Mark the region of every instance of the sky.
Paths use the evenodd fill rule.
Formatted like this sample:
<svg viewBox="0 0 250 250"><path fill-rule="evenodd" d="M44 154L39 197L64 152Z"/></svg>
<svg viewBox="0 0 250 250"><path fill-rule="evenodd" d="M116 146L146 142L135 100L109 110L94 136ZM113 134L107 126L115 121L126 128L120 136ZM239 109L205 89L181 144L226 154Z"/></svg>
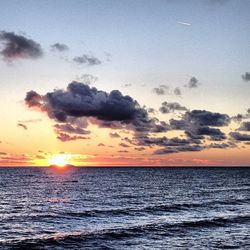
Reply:
<svg viewBox="0 0 250 250"><path fill-rule="evenodd" d="M248 166L250 162L249 152L250 148L250 31L250 1L246 0L183 0L91 1L69 1L63 0L45 1L0 1L0 102L2 119L0 126L0 166L44 166L52 164L66 163L81 166Z"/></svg>

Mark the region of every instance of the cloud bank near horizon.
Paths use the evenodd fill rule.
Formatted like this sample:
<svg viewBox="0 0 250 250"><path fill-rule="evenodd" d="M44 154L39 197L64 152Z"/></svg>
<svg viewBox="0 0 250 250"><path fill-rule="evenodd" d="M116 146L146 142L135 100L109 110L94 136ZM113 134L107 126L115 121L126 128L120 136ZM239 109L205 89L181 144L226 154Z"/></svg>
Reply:
<svg viewBox="0 0 250 250"><path fill-rule="evenodd" d="M224 148L235 147L240 142L246 142L250 140L247 134L241 134L237 132L226 133L224 130L229 127L234 118L226 114L204 110L190 110L176 102L163 102L159 110L163 114L174 114L176 111L180 113L180 119L170 119L168 122L159 120L158 118L151 115L146 108L141 106L138 102L128 95L124 95L118 90L113 90L109 93L90 86L86 84L74 81L67 85L66 91L60 88L42 95L32 90L26 93L25 102L27 106L36 110L47 114L49 118L55 122L54 128L58 139L64 142L73 140L86 139L91 139L91 132L87 129L90 124L94 124L101 128L109 128L114 132L110 132L110 138L124 140L119 145L128 147L132 146L143 149L146 147L155 149L154 154L164 154L199 151L211 148ZM133 132L133 138L122 139L118 133L112 130L125 130ZM248 131L249 127L249 122L245 122L240 125L240 130ZM166 133L178 131L183 135L166 137Z"/></svg>

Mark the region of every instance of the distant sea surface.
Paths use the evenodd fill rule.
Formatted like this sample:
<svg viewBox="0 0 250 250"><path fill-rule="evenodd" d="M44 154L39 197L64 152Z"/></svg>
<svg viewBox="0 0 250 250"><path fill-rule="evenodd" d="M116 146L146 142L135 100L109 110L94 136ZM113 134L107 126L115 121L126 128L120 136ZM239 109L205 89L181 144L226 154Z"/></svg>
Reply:
<svg viewBox="0 0 250 250"><path fill-rule="evenodd" d="M250 168L152 168L74 168L70 169L40 168L0 168L0 249L136 249L250 249Z"/></svg>

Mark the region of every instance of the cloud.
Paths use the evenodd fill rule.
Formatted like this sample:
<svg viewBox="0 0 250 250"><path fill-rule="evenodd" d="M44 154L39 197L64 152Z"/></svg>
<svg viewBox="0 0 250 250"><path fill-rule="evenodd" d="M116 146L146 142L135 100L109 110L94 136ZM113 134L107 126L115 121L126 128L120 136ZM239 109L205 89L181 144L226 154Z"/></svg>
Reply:
<svg viewBox="0 0 250 250"><path fill-rule="evenodd" d="M0 42L2 46L0 53L3 57L5 60L9 60L10 61L16 59L35 59L40 57L44 54L43 53L41 46L36 42L21 35L17 35L13 32L0 31Z"/></svg>
<svg viewBox="0 0 250 250"><path fill-rule="evenodd" d="M30 107L36 107L40 108L42 104L41 105L42 99L42 98L39 94L34 91L30 91L28 92L27 93L25 99L25 103Z"/></svg>
<svg viewBox="0 0 250 250"><path fill-rule="evenodd" d="M99 143L98 146L100 147L104 147L106 145L102 143Z"/></svg>
<svg viewBox="0 0 250 250"><path fill-rule="evenodd" d="M191 23L178 21L177 23L185 26L191 26Z"/></svg>
<svg viewBox="0 0 250 250"><path fill-rule="evenodd" d="M144 151L145 149L145 147L135 147L134 150L139 151Z"/></svg>
<svg viewBox="0 0 250 250"><path fill-rule="evenodd" d="M133 85L131 84L124 84L123 87L131 87Z"/></svg>
<svg viewBox="0 0 250 250"><path fill-rule="evenodd" d="M64 52L65 51L69 50L69 47L67 45L60 43L56 43L50 46L50 47L52 51Z"/></svg>
<svg viewBox="0 0 250 250"><path fill-rule="evenodd" d="M57 140L58 139L63 142L71 141L80 140L90 139L89 137L79 136L75 136L77 135L72 136L68 134L60 132L59 132L57 136Z"/></svg>
<svg viewBox="0 0 250 250"><path fill-rule="evenodd" d="M218 141L226 139L226 135L217 128L212 128L205 126L201 126L203 127L199 127L195 132L195 135L198 136L204 136L202 135L210 136L210 139L213 140Z"/></svg>
<svg viewBox="0 0 250 250"><path fill-rule="evenodd" d="M210 128L210 126L213 127L219 127L228 126L230 122L231 121L229 116L225 114L215 113L209 111L203 110L192 110L194 111L189 111L184 114L182 119L180 120L171 119L170 121L170 125L173 130L184 130L186 135L190 138L200 140L205 139L204 136L208 136L211 140L215 140L217 141L226 139L226 135L217 128Z"/></svg>
<svg viewBox="0 0 250 250"><path fill-rule="evenodd" d="M176 87L173 92L174 92L175 95L180 96L181 96L182 93L181 92L180 88Z"/></svg>
<svg viewBox="0 0 250 250"><path fill-rule="evenodd" d="M22 128L26 130L29 128L24 124L22 123L18 123L17 126Z"/></svg>
<svg viewBox="0 0 250 250"><path fill-rule="evenodd" d="M152 114L156 114L158 112L153 108L149 108L148 107L147 112Z"/></svg>
<svg viewBox="0 0 250 250"><path fill-rule="evenodd" d="M242 79L247 82L248 81L250 81L250 73L248 72L244 72L246 73L242 75Z"/></svg>
<svg viewBox="0 0 250 250"><path fill-rule="evenodd" d="M153 88L153 92L157 94L158 95L164 95L168 93L169 89L170 88L166 85L160 85L159 87Z"/></svg>
<svg viewBox="0 0 250 250"><path fill-rule="evenodd" d="M67 123L63 124L55 124L54 127L56 131L60 131L60 132L62 131L68 133L81 134L83 135L90 134L90 131L84 129L79 126L70 124L71 123Z"/></svg>
<svg viewBox="0 0 250 250"><path fill-rule="evenodd" d="M230 135L234 140L239 141L250 141L250 135L248 134L242 134L238 132L231 132Z"/></svg>
<svg viewBox="0 0 250 250"><path fill-rule="evenodd" d="M250 131L250 122L243 122L238 130L243 131Z"/></svg>
<svg viewBox="0 0 250 250"><path fill-rule="evenodd" d="M115 133L110 132L109 135L111 138L120 138L120 135L118 133L114 132Z"/></svg>
<svg viewBox="0 0 250 250"><path fill-rule="evenodd" d="M198 88L199 81L198 80L196 77L191 77L187 85L184 86L190 89L194 88Z"/></svg>
<svg viewBox="0 0 250 250"><path fill-rule="evenodd" d="M83 74L75 79L78 79L76 80L82 82L82 83L90 85L95 83L98 79L99 78L90 74Z"/></svg>
<svg viewBox="0 0 250 250"><path fill-rule="evenodd" d="M223 149L233 146L231 144L225 143L220 143L222 144L218 143L212 143L208 145L207 148L214 148L219 149Z"/></svg>
<svg viewBox="0 0 250 250"><path fill-rule="evenodd" d="M217 127L226 126L230 123L230 118L227 114L215 113L209 111L203 110L194 110L190 112L188 112L186 113L184 118L186 122L186 123L193 124L197 124L201 126L213 126Z"/></svg>
<svg viewBox="0 0 250 250"><path fill-rule="evenodd" d="M175 102L163 102L159 110L160 112L164 114L173 112L178 111L186 111L189 110L185 107L180 105L179 103Z"/></svg>
<svg viewBox="0 0 250 250"><path fill-rule="evenodd" d="M150 118L145 108L141 107L136 100L127 95L123 95L119 90L114 90L109 93L101 91L82 83L77 82L73 82L68 85L67 90L55 90L44 95L41 95L32 90L27 93L25 99L26 105L42 112L46 112L51 119L61 123L68 123L71 118L88 118L93 123L101 127L107 127L116 129L120 129L124 128L139 133L144 133L153 132L155 133L167 131L166 123L162 122L155 118Z"/></svg>
<svg viewBox="0 0 250 250"><path fill-rule="evenodd" d="M159 155L168 154L184 152L191 152L200 151L205 148L199 145L184 145L186 146L175 147L177 148L169 147L165 148L156 150L154 153L154 154Z"/></svg>
<svg viewBox="0 0 250 250"><path fill-rule="evenodd" d="M78 64L84 64L90 66L98 65L102 63L97 57L92 56L85 54L81 55L83 56L78 56L73 58L73 61L77 63Z"/></svg>
<svg viewBox="0 0 250 250"><path fill-rule="evenodd" d="M120 150L117 152L122 153L128 153L130 151L124 150Z"/></svg>
<svg viewBox="0 0 250 250"><path fill-rule="evenodd" d="M41 119L31 119L27 120L20 120L17 122L22 123L35 123L40 122L43 120Z"/></svg>
<svg viewBox="0 0 250 250"><path fill-rule="evenodd" d="M130 147L130 146L124 143L123 143L118 144L122 147Z"/></svg>

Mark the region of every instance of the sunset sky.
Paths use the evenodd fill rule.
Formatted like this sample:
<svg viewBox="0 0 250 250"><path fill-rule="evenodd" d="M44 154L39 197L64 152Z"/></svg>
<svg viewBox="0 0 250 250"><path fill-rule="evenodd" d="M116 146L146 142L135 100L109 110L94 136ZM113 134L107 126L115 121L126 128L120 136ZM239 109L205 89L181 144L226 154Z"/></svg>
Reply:
<svg viewBox="0 0 250 250"><path fill-rule="evenodd" d="M0 166L50 165L59 161L80 166L140 166L153 165L157 166L194 165L250 165L250 14L250 0L198 0L188 1L176 0L76 1L57 0L45 1L11 1L0 1L0 75L1 95L0 102L2 119L0 126Z"/></svg>

